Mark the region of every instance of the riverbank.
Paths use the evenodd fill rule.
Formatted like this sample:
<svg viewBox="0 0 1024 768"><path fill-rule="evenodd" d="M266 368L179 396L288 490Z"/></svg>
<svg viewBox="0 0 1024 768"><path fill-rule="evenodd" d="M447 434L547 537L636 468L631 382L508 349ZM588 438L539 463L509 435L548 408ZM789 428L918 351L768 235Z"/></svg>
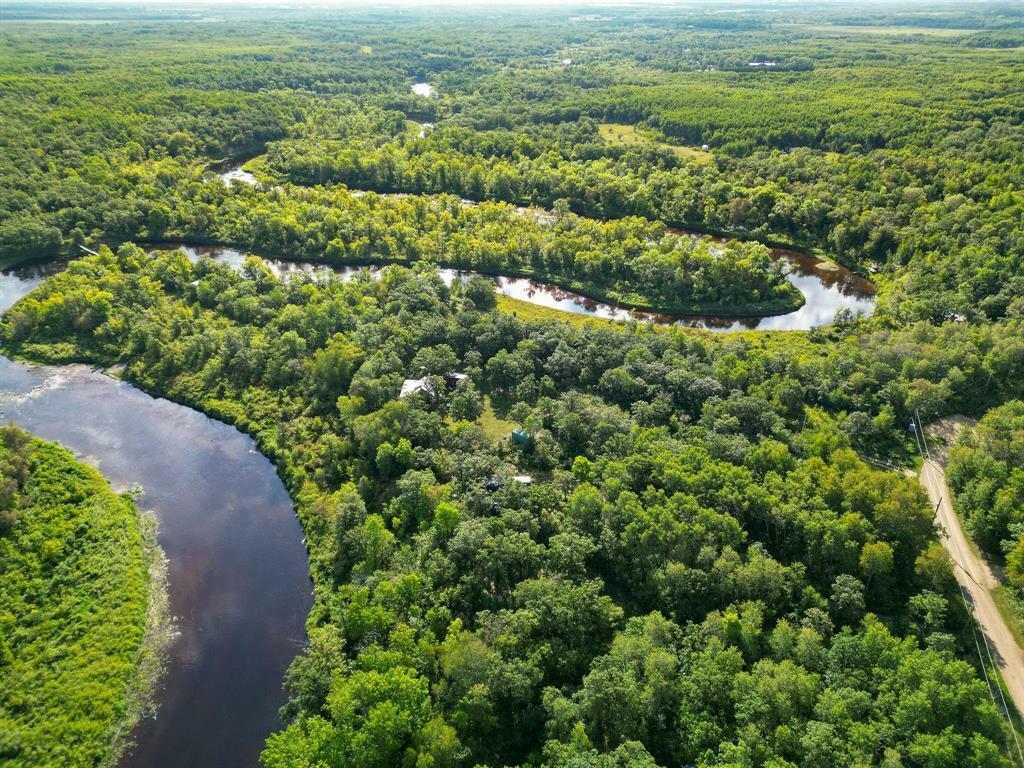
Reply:
<svg viewBox="0 0 1024 768"><path fill-rule="evenodd" d="M6 257L0 258L0 271L36 264L48 263L54 261L58 261L67 257L67 253L62 250L46 254L15 257Z"/></svg>
<svg viewBox="0 0 1024 768"><path fill-rule="evenodd" d="M543 207L551 202L517 197L484 197L466 192L438 191L414 191L402 186L389 186L360 183L352 187L341 181L314 182L288 179L284 181L270 169L265 148L263 152L240 154L229 161L218 161L217 166L227 168L219 177L226 179L233 175L246 183L274 185L287 183L300 187L324 187L341 186L355 194L371 193L386 197L395 196L419 197L424 196L447 196L457 198L465 205L478 205L484 203L504 203L546 215L555 215L551 207ZM790 239L777 233L762 233L744 229L726 229L706 226L703 222L665 218L650 218L638 213L625 212L616 215L597 211L577 201L570 201L568 211L581 218L601 222L607 222L635 217L663 223L668 233L713 238L728 241L763 244L770 249L791 252L833 262L866 279L862 265L839 256L829 255L816 243Z"/></svg>
<svg viewBox="0 0 1024 768"><path fill-rule="evenodd" d="M656 303L634 295L625 296L618 292L587 281L575 280L537 270L510 268L493 268L455 260L418 260L379 258L353 259L332 259L323 254L303 254L300 259L291 255L254 248L249 243L225 241L209 238L164 238L158 239L136 239L130 242L152 247L167 245L225 248L240 250L256 256L288 262L321 264L326 267L350 268L396 266L412 268L422 264L498 278L507 277L521 278L548 284L563 291L578 293L585 299L612 305L623 312L632 311L667 316L706 317L722 317L740 319L752 319L785 315L798 310L806 304L806 297L791 283L786 280L786 294L784 298L738 306L695 302ZM108 241L111 247L116 248L122 241Z"/></svg>
<svg viewBox="0 0 1024 768"><path fill-rule="evenodd" d="M117 763L127 743L124 737L156 690L166 638L165 583L161 576L162 553L129 494L115 494L99 471L75 459L66 447L34 437L19 428L4 427L0 463L4 477L17 484L17 498L4 503L0 548L4 549L0 601L5 609L0 624L0 710L5 712L4 754L14 765L111 766Z"/></svg>
<svg viewBox="0 0 1024 768"><path fill-rule="evenodd" d="M166 610L147 615L144 649L153 648L168 629L164 619L176 616L165 658L144 651L138 676L120 689L133 692L130 713L104 744L133 744L117 764L122 768L179 768L182 764L248 768L255 764L267 734L280 727L279 710L286 698L280 686L286 669L305 641L305 623L311 602L308 556L298 519L274 465L256 449L254 441L233 427L86 366L25 365L0 356L0 404L4 416L97 462L116 486L140 485L138 505L159 517L158 541L166 554ZM0 308L6 309L60 269L51 265L0 274ZM78 360L89 357L86 349L72 356L67 345L55 349L21 349L20 358ZM147 685L166 661L160 685L147 691ZM150 572L160 564L150 559Z"/></svg>
<svg viewBox="0 0 1024 768"><path fill-rule="evenodd" d="M875 299L871 285L844 270L819 268L814 258L799 259L786 253L786 278L807 300L797 311L775 316L747 317L704 315L673 315L631 310L553 285L523 277L497 275L447 268L440 268L441 278L448 284L480 274L496 282L498 294L556 312L557 319L568 320L574 315L617 321L633 319L660 326L676 326L720 332L807 330L832 323L837 310L852 314L870 314ZM279 276L319 269L330 270L344 278L354 275L361 268L377 269L385 265L381 263L339 265L322 262L261 256L268 267ZM240 268L248 253L230 247L162 242L151 246L157 250L183 249L193 262L206 256L235 268Z"/></svg>
<svg viewBox="0 0 1024 768"><path fill-rule="evenodd" d="M122 382L148 395L189 409L237 430L253 441L262 456L269 460L277 476L297 504L302 488L291 488L283 467L275 461L276 454L275 443L260 429L260 425L249 417L246 411L239 403L211 398L198 398L177 389L170 389L151 379L143 379L133 374L131 367L103 353L101 349L92 345L63 343L27 344L12 346L5 340L0 340L0 354L10 359L29 366L85 366L102 376ZM316 572L310 574L315 586ZM311 554L306 545L306 555ZM296 507L297 516L302 519ZM154 626L159 631L159 623Z"/></svg>

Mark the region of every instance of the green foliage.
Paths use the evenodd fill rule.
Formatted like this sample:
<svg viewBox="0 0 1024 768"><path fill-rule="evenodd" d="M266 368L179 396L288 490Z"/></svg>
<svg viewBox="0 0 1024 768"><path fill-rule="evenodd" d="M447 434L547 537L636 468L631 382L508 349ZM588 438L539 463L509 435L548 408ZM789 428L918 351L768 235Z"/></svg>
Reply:
<svg viewBox="0 0 1024 768"><path fill-rule="evenodd" d="M209 27L201 40L188 35L188 25L163 24L140 37L137 25L12 26L2 64L10 82L0 103L5 151L0 171L0 260L46 255L98 237L227 241L270 252L334 261L430 259L457 266L537 276L620 302L666 309L760 313L792 309L800 299L755 250L721 258L664 234L664 222L817 248L861 269L880 268L881 312L903 321L1021 316L1021 96L1018 60L994 43L1019 37L1020 13L970 14L973 36L905 34L866 23L820 27L836 13L786 8L788 27L770 12L684 18L665 10L624 16L615 25L570 23L556 10L487 22L472 14L434 29L417 13L385 21L355 12L311 16L286 29L259 14L243 27ZM598 126L609 119L694 146L710 144L713 158L680 154L652 143L624 144L603 140ZM267 148L266 156L250 163L262 179L309 186L221 184L206 170L210 162ZM441 97L425 100L407 92L411 76L438 83ZM574 221L569 210L593 216L638 217L611 225ZM352 197L338 184L412 195ZM480 212L430 191L487 202ZM495 200L553 209L549 212L495 205ZM436 123L431 130L409 130L409 118ZM571 67L552 66L570 48Z"/></svg>
<svg viewBox="0 0 1024 768"><path fill-rule="evenodd" d="M882 337L866 332L853 343L777 347L744 339L710 340L693 334L523 321L467 303L431 273L390 267L378 279L299 275L279 279L252 264L238 271L205 259L191 267L190 282L179 288L160 278L176 259L127 246L78 261L21 301L3 331L16 351L68 344L80 358L127 365L123 375L155 391L218 413L253 433L282 470L305 528L317 586L309 650L292 665L286 728L268 741L267 765L335 765L610 764L729 764L754 754L808 764L842 745L852 764L884 751L910 765L1002 765L1000 720L972 669L957 658L966 623L920 487L895 473L872 470L850 449L840 418L847 407L892 416L878 422L879 436L897 443L906 408L893 393L906 391L909 403L923 376L947 376L920 363L937 345L982 367L994 338L923 326L884 335L884 344L901 344L900 365L885 366ZM524 451L503 434L491 440L477 422L481 397L503 402L532 441ZM65 295L112 296L101 325L66 322L78 306ZM450 387L437 375L430 390L398 399L404 377L464 369L470 378Z"/></svg>
<svg viewBox="0 0 1024 768"><path fill-rule="evenodd" d="M127 689L137 673L146 618L148 575L138 514L130 498L114 495L98 472L74 460L66 449L33 438L14 427L3 427L0 449L0 475L4 526L0 533L0 759L11 768L38 766L96 766L116 758L114 739L128 714Z"/></svg>
<svg viewBox="0 0 1024 768"><path fill-rule="evenodd" d="M1013 400L988 412L973 429L967 430L950 453L947 475L954 492L957 511L964 517L968 528L980 545L990 553L1005 556L1010 584L1018 590L1024 589L1024 451L1024 401Z"/></svg>
<svg viewBox="0 0 1024 768"><path fill-rule="evenodd" d="M1014 7L895 13L788 7L724 14L695 9L626 8L613 22L548 9L506 14L260 9L245 24L181 25L177 9L85 9L123 24L5 27L0 111L0 259L22 259L101 240L234 243L260 252L337 264L391 263L376 276L277 275L256 257L231 267L126 245L75 261L8 312L0 332L7 351L40 360L125 364L125 378L250 431L285 479L305 531L316 588L307 649L288 672L284 728L266 742L266 766L767 766L1004 767L1002 723L969 659L967 624L921 488L895 473L872 470L858 455L905 456L910 414L977 413L1024 396L1024 339L1020 61L1013 49L1022 18ZM787 311L801 300L762 243L797 243L878 275L877 314L801 335L737 335L716 339L676 329L528 321L503 313L487 280L445 286L434 265L530 276L630 305L727 313ZM957 451L949 473L970 526L989 549L1006 546L1009 575L1024 584L1016 403L992 413ZM25 530L24 465L9 448L0 485L0 547ZM249 156L258 183L222 183L208 167L227 156ZM54 567L68 551L65 536L33 538L34 568ZM1 613L0 676L23 651ZM721 245L671 230L670 224L754 240ZM599 126L615 121L651 141L615 142ZM403 379L426 377L430 386L399 399ZM413 80L437 85L437 99L410 94ZM53 9L16 6L16 13L46 19ZM711 146L706 154L671 151L677 143Z"/></svg>

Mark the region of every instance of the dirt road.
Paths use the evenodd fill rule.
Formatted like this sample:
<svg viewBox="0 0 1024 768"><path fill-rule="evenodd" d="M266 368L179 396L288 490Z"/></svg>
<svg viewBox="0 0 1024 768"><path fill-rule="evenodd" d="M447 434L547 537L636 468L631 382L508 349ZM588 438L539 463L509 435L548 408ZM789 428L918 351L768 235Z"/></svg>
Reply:
<svg viewBox="0 0 1024 768"><path fill-rule="evenodd" d="M1009 693L1018 710L1024 715L1024 654L994 603L990 590L1000 584L988 565L974 554L951 504L951 495L942 470L934 461L925 460L919 478L931 500L933 507L937 505L936 521L945 532L939 537L953 561L956 578L966 593L966 599L973 604L976 619L988 644L989 650L1000 671Z"/></svg>

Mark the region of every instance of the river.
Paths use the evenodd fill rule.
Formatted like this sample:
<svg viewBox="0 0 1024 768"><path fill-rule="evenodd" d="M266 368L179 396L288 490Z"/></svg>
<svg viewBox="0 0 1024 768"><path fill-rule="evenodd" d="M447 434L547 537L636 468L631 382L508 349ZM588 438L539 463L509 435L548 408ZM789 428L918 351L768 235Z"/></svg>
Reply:
<svg viewBox="0 0 1024 768"><path fill-rule="evenodd" d="M602 318L622 320L633 318L661 325L674 325L722 332L745 330L808 330L830 324L840 310L869 315L873 311L876 295L875 284L842 266L802 252L779 248L770 248L772 260L783 263L787 280L803 294L805 302L799 309L781 315L744 317L704 315L676 315L636 310L601 301L550 283L527 278L504 276L489 276L496 284L498 291L506 296L549 308ZM313 269L329 269L347 276L358 268L268 258L268 263L275 272L282 273ZM193 259L202 253L232 263L239 263L245 256L235 249L213 246L186 247ZM258 180L238 164L218 174L223 183L257 184ZM669 233L698 239L715 239L701 233L669 227ZM473 272L442 269L442 276L449 284L455 277L468 278ZM543 217L548 213L542 210L519 207L520 214ZM362 190L351 190L352 195L367 194ZM404 193L382 193L384 197L400 195ZM464 205L475 205L473 201L463 200ZM727 240L718 238L716 242L724 244Z"/></svg>
<svg viewBox="0 0 1024 768"><path fill-rule="evenodd" d="M147 394L130 385L85 366L28 366L0 356L0 417L19 424L46 439L57 440L99 468L115 486L142 485L141 508L154 510L160 522L159 541L167 556L170 605L179 633L172 645L156 718L143 721L135 732L136 747L122 759L121 768L170 768L213 765L230 768L253 765L267 735L280 725L276 710L284 702L280 685L285 669L304 643L304 621L311 604L308 564L300 527L286 491L273 468L247 435L193 410ZM604 318L629 318L722 331L749 329L805 330L830 323L838 309L871 312L875 286L849 271L802 253L773 250L773 257L786 260L787 278L803 292L807 303L796 312L772 317L681 317L629 310L528 278L489 275L503 295L547 307ZM0 273L0 313L65 265L53 263L16 268ZM264 258L276 275L328 270L348 279L363 267ZM153 248L183 247L193 261L207 255L237 268L247 254L226 247L164 245ZM442 268L441 276L448 284L474 273ZM221 175L225 182L251 180L237 167Z"/></svg>
<svg viewBox="0 0 1024 768"><path fill-rule="evenodd" d="M141 485L140 509L153 510L159 521L158 539L168 559L168 590L177 633L171 645L156 718L142 721L135 732L136 747L121 759L122 768L182 768L186 766L252 768L267 736L280 725L276 710L285 702L281 684L286 667L304 644L304 622L312 603L307 557L299 524L287 493L272 466L247 435L194 410L145 393L128 384L84 366L28 366L0 356L0 415L49 440L59 441L100 470L115 488ZM63 264L21 267L0 273L0 312L9 307Z"/></svg>
<svg viewBox="0 0 1024 768"><path fill-rule="evenodd" d="M809 255L774 249L773 256L786 262L786 277L804 294L805 304L799 309L783 315L764 317L677 316L629 309L594 299L549 283L520 277L486 275L503 295L541 306L596 317L622 320L633 318L661 325L675 325L723 332L741 330L805 330L830 324L838 311L843 309L870 314L874 304L875 290L873 284L842 267L834 266ZM378 273L381 266L330 265L319 262L262 258L277 276L308 272L332 272L347 279L363 268ZM233 248L207 245L178 245L171 243L152 246L154 250L183 249L194 262L206 255L237 269L249 254ZM444 268L439 270L442 279L449 285L456 279L466 280L476 272Z"/></svg>

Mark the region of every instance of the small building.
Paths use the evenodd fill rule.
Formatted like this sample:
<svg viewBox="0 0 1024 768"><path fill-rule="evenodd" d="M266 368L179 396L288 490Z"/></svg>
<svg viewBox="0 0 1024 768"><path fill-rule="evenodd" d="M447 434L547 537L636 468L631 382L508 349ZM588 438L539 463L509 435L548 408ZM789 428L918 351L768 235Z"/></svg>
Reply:
<svg viewBox="0 0 1024 768"><path fill-rule="evenodd" d="M405 379L403 383L399 394L399 398L403 398L420 392L431 393L434 388L430 378L426 377L415 379ZM456 387L460 381L468 379L468 375L463 373L449 372L441 376L442 381L446 389L452 389Z"/></svg>
<svg viewBox="0 0 1024 768"><path fill-rule="evenodd" d="M447 388L453 388L457 386L459 382L463 381L468 379L468 375L463 373L451 372L443 374L443 379Z"/></svg>
<svg viewBox="0 0 1024 768"><path fill-rule="evenodd" d="M504 481L496 475L491 475L484 479L483 486L486 491L492 493L501 489L504 485ZM528 486L534 483L532 476L524 475L516 475L509 478L512 482Z"/></svg>
<svg viewBox="0 0 1024 768"><path fill-rule="evenodd" d="M403 383L399 394L399 398L403 398L419 392L430 392L432 389L432 385L428 378L424 377L419 379L406 379Z"/></svg>
<svg viewBox="0 0 1024 768"><path fill-rule="evenodd" d="M518 428L512 431L511 436L512 442L519 447L526 448L532 446L533 440L533 436L521 428Z"/></svg>

